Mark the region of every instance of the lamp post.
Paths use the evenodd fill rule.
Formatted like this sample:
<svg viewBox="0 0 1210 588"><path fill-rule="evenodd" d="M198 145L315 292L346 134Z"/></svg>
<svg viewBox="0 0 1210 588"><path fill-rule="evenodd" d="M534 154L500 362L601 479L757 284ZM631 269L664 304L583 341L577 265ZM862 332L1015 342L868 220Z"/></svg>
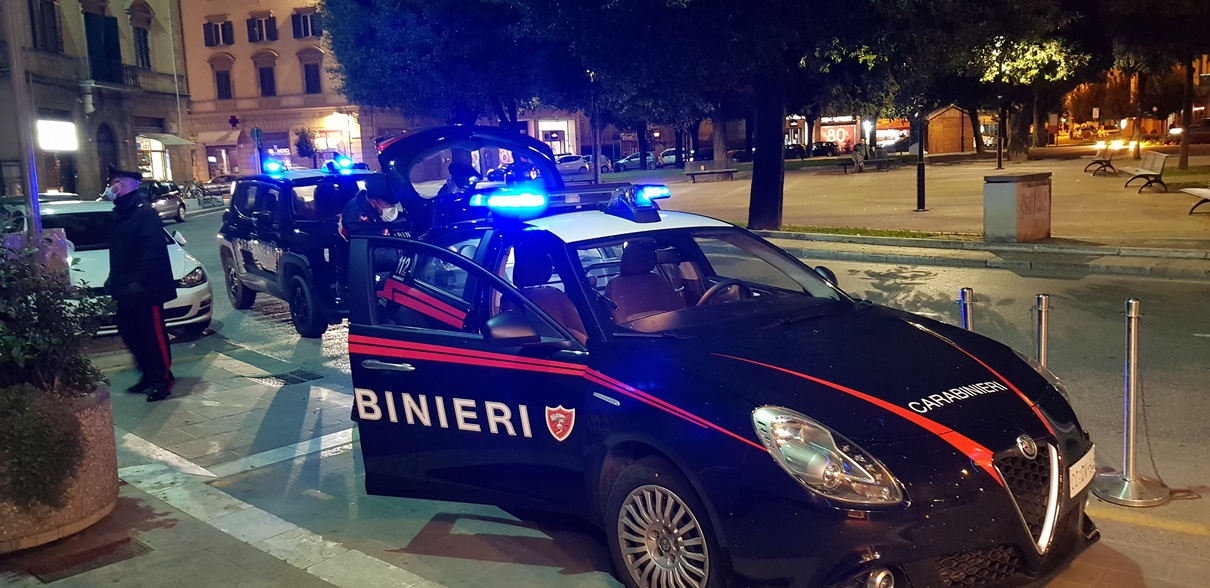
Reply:
<svg viewBox="0 0 1210 588"><path fill-rule="evenodd" d="M14 104L15 118L18 122L17 137L21 152L21 162L24 180L23 185L26 202L27 231L29 236L28 245L40 243L42 228L38 198L39 190L33 129L35 122L26 75L24 48L19 43L23 36L19 23L23 21L18 2L11 1L6 4L7 11L6 16L10 71L14 95Z"/></svg>
<svg viewBox="0 0 1210 588"><path fill-rule="evenodd" d="M1004 117L1003 96L997 96L997 148L996 152L997 158L997 170L1003 170L1003 147L1006 131L1006 127Z"/></svg>
<svg viewBox="0 0 1210 588"><path fill-rule="evenodd" d="M925 173L925 149L927 138L927 117L924 112L923 107L921 107L916 114L918 131L917 152L917 204L915 212L926 212Z"/></svg>

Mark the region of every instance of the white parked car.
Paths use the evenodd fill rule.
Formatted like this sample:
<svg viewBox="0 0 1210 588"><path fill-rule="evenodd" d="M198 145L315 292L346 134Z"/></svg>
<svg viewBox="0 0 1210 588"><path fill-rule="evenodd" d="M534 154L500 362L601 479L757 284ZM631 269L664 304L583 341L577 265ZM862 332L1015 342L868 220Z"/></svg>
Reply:
<svg viewBox="0 0 1210 588"><path fill-rule="evenodd" d="M593 155L558 155L556 158L556 167L561 175L585 175L589 174L592 166ZM608 157L602 156L600 170L603 174L611 170L611 164Z"/></svg>
<svg viewBox="0 0 1210 588"><path fill-rule="evenodd" d="M75 250L71 274L74 280L85 283L91 293L102 294L104 284L109 274L109 243L108 234L113 212L113 204L106 201L63 201L41 203L43 229L62 228ZM193 333L202 333L210 324L213 316L212 291L206 272L198 260L184 250L185 239L177 232L171 236L165 230L164 237L168 249L177 290L176 298L164 304L164 317L167 328L183 327ZM115 324L109 322L99 331L98 335L112 335L118 333Z"/></svg>
<svg viewBox="0 0 1210 588"><path fill-rule="evenodd" d="M642 169L641 155L637 152L618 160L615 164L615 169L619 172ZM654 152L648 151L646 159L646 169L653 170L658 166L662 164Z"/></svg>

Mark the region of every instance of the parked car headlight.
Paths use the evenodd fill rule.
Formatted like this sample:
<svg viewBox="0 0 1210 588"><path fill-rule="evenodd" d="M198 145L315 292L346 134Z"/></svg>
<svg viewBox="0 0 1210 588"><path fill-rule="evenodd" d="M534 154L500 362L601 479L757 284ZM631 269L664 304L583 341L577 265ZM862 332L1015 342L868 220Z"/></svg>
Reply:
<svg viewBox="0 0 1210 588"><path fill-rule="evenodd" d="M1050 385L1071 405L1071 399L1070 394L1067 388L1055 374L1032 358L1013 348L1013 350L1017 357L1029 365L1047 380Z"/></svg>
<svg viewBox="0 0 1210 588"><path fill-rule="evenodd" d="M753 414L755 430L777 463L810 491L837 502L867 506L886 506L902 503L903 495L899 483L881 463L852 442L802 414L782 407L766 406L757 409Z"/></svg>
<svg viewBox="0 0 1210 588"><path fill-rule="evenodd" d="M204 270L200 265L176 282L176 288L191 288L203 284L208 280Z"/></svg>

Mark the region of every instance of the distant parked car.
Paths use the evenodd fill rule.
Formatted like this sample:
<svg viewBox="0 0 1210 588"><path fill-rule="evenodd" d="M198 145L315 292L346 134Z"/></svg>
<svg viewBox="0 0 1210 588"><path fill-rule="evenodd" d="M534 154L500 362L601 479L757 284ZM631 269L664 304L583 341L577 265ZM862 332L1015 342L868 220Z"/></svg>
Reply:
<svg viewBox="0 0 1210 588"><path fill-rule="evenodd" d="M614 167L619 172L642 169L641 155L636 152L616 161ZM647 152L646 169L653 170L660 165L655 153L651 151Z"/></svg>
<svg viewBox="0 0 1210 588"><path fill-rule="evenodd" d="M841 150L835 142L828 141L812 143L810 148L811 156L836 156L840 154Z"/></svg>
<svg viewBox="0 0 1210 588"><path fill-rule="evenodd" d="M509 183L521 182L529 180L536 180L540 175L540 171L534 164L523 161L517 161L513 163L502 165L501 167L489 169L486 175L487 181L501 181Z"/></svg>
<svg viewBox="0 0 1210 588"><path fill-rule="evenodd" d="M728 159L730 159L739 162L745 162L752 161L752 150L747 148L742 149L737 149L728 151Z"/></svg>
<svg viewBox="0 0 1210 588"><path fill-rule="evenodd" d="M677 150L674 148L670 148L660 152L660 160L663 165L672 165L676 163ZM687 154L683 159L688 160Z"/></svg>
<svg viewBox="0 0 1210 588"><path fill-rule="evenodd" d="M584 175L588 174L591 168L589 162L584 156L578 155L562 155L556 157L556 169L563 175Z"/></svg>
<svg viewBox="0 0 1210 588"><path fill-rule="evenodd" d="M785 159L803 159L808 157L806 146L801 144L787 144L785 147Z"/></svg>
<svg viewBox="0 0 1210 588"><path fill-rule="evenodd" d="M186 220L186 207L180 187L171 182L154 180L143 180L138 190L140 195L151 204L162 220L174 220L179 223Z"/></svg>

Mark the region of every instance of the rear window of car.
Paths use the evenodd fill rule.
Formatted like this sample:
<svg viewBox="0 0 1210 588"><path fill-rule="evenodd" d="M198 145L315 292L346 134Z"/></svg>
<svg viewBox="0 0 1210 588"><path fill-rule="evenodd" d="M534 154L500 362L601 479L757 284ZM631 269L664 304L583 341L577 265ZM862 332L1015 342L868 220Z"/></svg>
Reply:
<svg viewBox="0 0 1210 588"><path fill-rule="evenodd" d="M325 178L320 183L308 185L294 185L293 190L294 195L293 204L293 212L296 220L320 220L335 219L337 215L341 213L346 205L358 192L363 187L356 178Z"/></svg>

